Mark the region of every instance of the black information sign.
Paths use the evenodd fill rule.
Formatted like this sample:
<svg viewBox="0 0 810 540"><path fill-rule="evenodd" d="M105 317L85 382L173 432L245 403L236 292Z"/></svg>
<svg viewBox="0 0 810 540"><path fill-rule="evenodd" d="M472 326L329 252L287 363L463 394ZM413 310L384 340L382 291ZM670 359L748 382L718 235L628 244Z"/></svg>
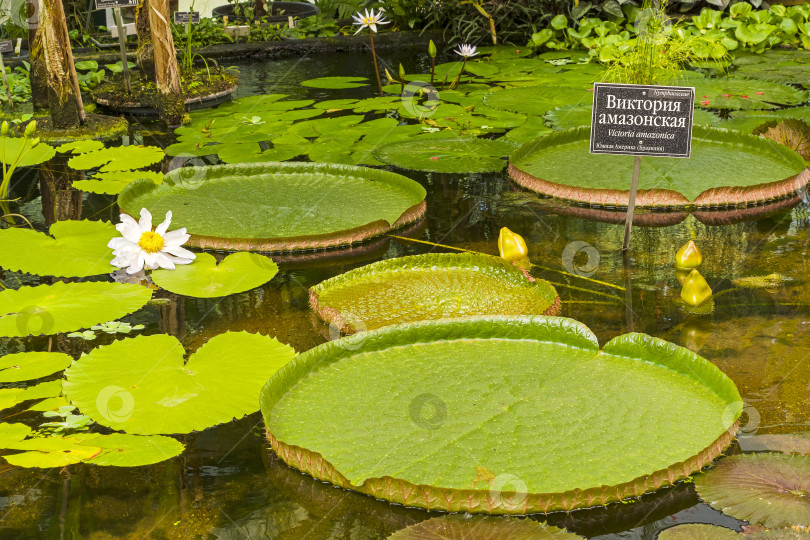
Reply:
<svg viewBox="0 0 810 540"><path fill-rule="evenodd" d="M139 0L96 0L96 9L98 10L102 9L119 8L133 7L138 5Z"/></svg>
<svg viewBox="0 0 810 540"><path fill-rule="evenodd" d="M13 52L14 50L14 45L12 40L0 40L0 53Z"/></svg>
<svg viewBox="0 0 810 540"><path fill-rule="evenodd" d="M690 158L694 99L694 88L687 87L635 85L606 83L595 83L589 153Z"/></svg>
<svg viewBox="0 0 810 540"><path fill-rule="evenodd" d="M200 13L196 11L190 12L182 12L178 11L174 13L174 22L177 24L185 24L189 23L194 24L198 24L200 21Z"/></svg>

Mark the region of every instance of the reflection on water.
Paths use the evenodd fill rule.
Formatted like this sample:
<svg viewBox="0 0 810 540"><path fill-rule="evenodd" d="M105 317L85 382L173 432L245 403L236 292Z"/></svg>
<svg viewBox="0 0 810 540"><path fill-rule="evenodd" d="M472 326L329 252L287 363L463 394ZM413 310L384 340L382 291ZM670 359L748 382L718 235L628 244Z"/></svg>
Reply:
<svg viewBox="0 0 810 540"><path fill-rule="evenodd" d="M810 414L807 406L810 376L810 294L805 281L808 274L810 205L807 201L786 201L782 210L754 221L738 222L738 216L680 216L667 227L634 227L629 292L621 290L626 281L620 251L623 227L616 215L583 216L581 210L516 190L505 174L462 175L405 173L426 186L428 210L424 222L407 234L425 241L497 255L497 232L505 226L526 238L535 274L556 284L563 302L561 314L587 323L602 343L632 327L690 348L714 362L735 381L748 405L744 429L748 447L761 435L807 432ZM432 516L427 512L395 506L328 486L290 469L267 451L259 414L182 438L188 449L181 457L155 466L130 469L79 466L44 471L4 468L0 474L0 538L180 538L375 539ZM324 329L308 312L308 286L374 260L445 249L401 239L384 238L348 252L284 257L278 277L259 289L222 299L206 300L164 295L164 306L148 306L126 320L147 326L145 333L171 332L191 351L219 332L244 330L272 335L302 352L324 341ZM681 484L629 504L537 517L595 539L653 539L659 530L684 522L708 522L735 528L740 523L700 504L690 484ZM299 80L326 75L369 75L369 58L338 54L327 58L302 58L242 67L242 96L268 91L315 98L355 97L369 89L328 91L300 87ZM56 218L118 219L113 198L71 192L59 170L42 175L40 190L29 174L20 176L12 190L21 200L19 209L41 229ZM681 306L674 266L674 252L692 237L705 255L701 270L716 294L714 311L704 315L691 314ZM738 288L732 279L779 273L783 283L764 289ZM49 347L47 337L0 341L0 352ZM50 345L76 354L113 339L103 336L91 345L61 338ZM409 72L417 70L412 55L381 58L388 69L402 61ZM14 287L35 278L6 272L3 281ZM4 413L18 421L37 419L14 408Z"/></svg>

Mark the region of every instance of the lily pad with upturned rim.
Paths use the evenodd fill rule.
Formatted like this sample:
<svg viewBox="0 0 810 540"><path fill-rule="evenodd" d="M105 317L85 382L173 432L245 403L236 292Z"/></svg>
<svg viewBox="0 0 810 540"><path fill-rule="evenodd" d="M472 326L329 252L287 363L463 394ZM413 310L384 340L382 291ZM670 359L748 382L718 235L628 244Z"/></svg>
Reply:
<svg viewBox="0 0 810 540"><path fill-rule="evenodd" d="M738 519L761 524L772 529L793 525L810 527L810 457L806 456L771 453L732 455L720 461L715 468L695 478L695 487L700 498L712 507Z"/></svg>
<svg viewBox="0 0 810 540"><path fill-rule="evenodd" d="M447 515L426 520L396 532L386 538L389 540L444 540L448 539L457 540L580 540L584 538L563 529L534 521L528 518L519 519L515 518L499 518L475 516L453 515Z"/></svg>
<svg viewBox="0 0 810 540"><path fill-rule="evenodd" d="M100 323L118 319L143 307L151 299L152 289L138 285L118 283L90 282L71 283L57 282L52 285L24 286L17 290L8 289L0 292L0 337L22 337L30 335L48 335L79 330Z"/></svg>
<svg viewBox="0 0 810 540"><path fill-rule="evenodd" d="M155 284L174 293L199 298L212 298L225 296L253 289L262 285L273 278L278 271L278 266L270 259L260 254L242 252L229 255L218 264L214 255L200 252L190 265L179 265L173 270L160 269L153 271L151 277Z"/></svg>
<svg viewBox="0 0 810 540"><path fill-rule="evenodd" d="M184 347L175 337L163 334L125 339L93 350L66 370L62 393L83 413L102 425L129 433L146 435L196 432L253 413L258 409L257 395L264 381L295 356L295 350L271 337L243 332L229 332L212 338L184 361Z"/></svg>
<svg viewBox="0 0 810 540"><path fill-rule="evenodd" d="M45 276L70 277L87 277L111 272L115 269L109 264L112 259L112 250L106 246L110 239L118 235L114 225L101 221L81 221L70 220L54 222L50 229L51 236L26 228L11 228L0 230L0 267L10 270Z"/></svg>
<svg viewBox="0 0 810 540"><path fill-rule="evenodd" d="M662 531L658 536L658 540L740 540L740 535L736 532L727 528L708 524L696 523L689 523L668 528Z"/></svg>
<svg viewBox="0 0 810 540"><path fill-rule="evenodd" d="M636 204L643 207L658 207L664 209L745 205L790 196L804 188L810 176L802 157L795 152L768 139L721 129L693 126L691 159L674 159L662 157L646 157L642 162ZM559 198L600 206L626 206L629 195L627 179L632 177L633 159L629 156L589 154L590 128L582 127L570 130L555 132L527 143L511 154L509 173L518 184L534 191Z"/></svg>
<svg viewBox="0 0 810 540"><path fill-rule="evenodd" d="M297 162L281 162L178 169L167 174L162 185L139 181L129 185L119 195L119 206L130 215L137 215L141 208L149 208L155 216L173 210L173 226L185 227L192 236L189 245L198 247L250 251L286 251L335 247L357 243L415 221L424 214L426 190L416 182L388 171L337 164ZM182 179L197 176L201 179L197 182Z"/></svg>
<svg viewBox="0 0 810 540"><path fill-rule="evenodd" d="M352 333L359 330L370 330L393 324L418 321L478 315L555 315L559 309L560 302L555 289L545 280L530 280L519 267L498 257L466 253L462 254L428 254L395 258L371 264L326 280L310 289L310 305L317 314L328 323L346 333Z"/></svg>
<svg viewBox="0 0 810 540"><path fill-rule="evenodd" d="M305 352L273 376L261 391L261 406L271 447L286 463L321 480L395 503L437 510L501 514L525 514L600 505L649 492L675 482L711 463L732 442L743 403L733 382L714 365L686 349L643 334L626 334L613 339L600 350L596 338L582 323L558 317L475 317L390 326L332 341ZM689 417L688 424L672 420Z"/></svg>

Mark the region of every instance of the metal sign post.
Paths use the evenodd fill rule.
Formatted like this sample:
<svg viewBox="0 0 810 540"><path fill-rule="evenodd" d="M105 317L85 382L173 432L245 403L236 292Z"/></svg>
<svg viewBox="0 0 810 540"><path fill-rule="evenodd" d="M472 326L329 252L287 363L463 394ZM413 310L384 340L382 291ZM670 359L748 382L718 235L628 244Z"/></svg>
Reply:
<svg viewBox="0 0 810 540"><path fill-rule="evenodd" d="M125 87L127 94L131 94L130 77L128 66L128 61L126 55L126 34L121 13L121 7L132 7L138 5L138 0L96 0L96 9L112 9L115 22L118 34L120 55L121 55L122 69L125 83Z"/></svg>
<svg viewBox="0 0 810 540"><path fill-rule="evenodd" d="M635 159L625 224L625 231L622 252L628 251L641 165L641 156L655 156L679 158L689 158L691 153L691 137L693 120L694 88L688 87L595 83L590 143L590 154L634 155Z"/></svg>

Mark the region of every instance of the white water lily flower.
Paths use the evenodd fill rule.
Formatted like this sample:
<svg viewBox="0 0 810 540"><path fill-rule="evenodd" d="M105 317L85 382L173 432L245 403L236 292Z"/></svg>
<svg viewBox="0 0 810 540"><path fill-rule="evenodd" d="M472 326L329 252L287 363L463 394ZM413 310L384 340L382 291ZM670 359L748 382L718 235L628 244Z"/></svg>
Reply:
<svg viewBox="0 0 810 540"><path fill-rule="evenodd" d="M453 51L454 52L465 58L468 58L477 55L477 47L472 45L464 44L460 44L458 49Z"/></svg>
<svg viewBox="0 0 810 540"><path fill-rule="evenodd" d="M159 268L174 269L176 264L189 264L197 257L193 252L181 247L191 237L186 232L186 227L168 233L172 215L171 211L167 212L165 221L152 230L152 214L144 208L140 213L140 221L135 221L130 215L120 214L121 222L115 227L123 236L111 240L108 245L113 251L114 258L111 264L120 268L126 268L127 274L135 274L145 269L155 269Z"/></svg>
<svg viewBox="0 0 810 540"><path fill-rule="evenodd" d="M356 34L363 30L364 28L369 27L373 32L377 32L376 24L388 24L391 22L384 19L382 9L378 14L372 9L370 13L366 8L365 14L358 12L352 16L355 21L353 24L360 25L360 27L355 34Z"/></svg>

